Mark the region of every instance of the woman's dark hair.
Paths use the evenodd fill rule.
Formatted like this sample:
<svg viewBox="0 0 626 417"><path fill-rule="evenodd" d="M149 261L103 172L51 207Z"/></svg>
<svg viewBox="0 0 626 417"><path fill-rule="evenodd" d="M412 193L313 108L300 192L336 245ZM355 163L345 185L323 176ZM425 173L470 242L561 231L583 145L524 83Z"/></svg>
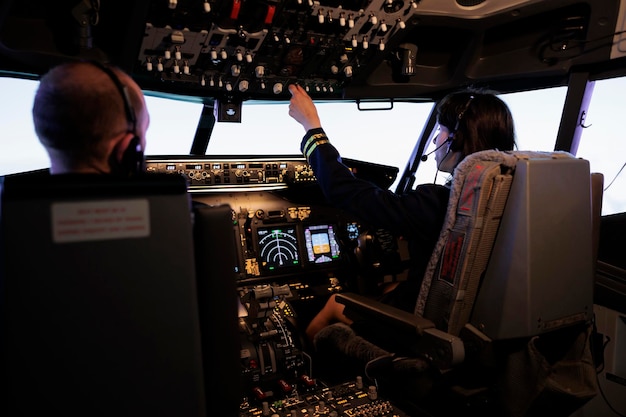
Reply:
<svg viewBox="0 0 626 417"><path fill-rule="evenodd" d="M440 101L437 106L437 119L439 124L445 126L451 133L453 138L449 148L453 151L461 151L464 156L480 151L492 149L505 150L513 150L515 146L515 130L512 115L507 105L491 90L468 89L462 91L449 94Z"/></svg>

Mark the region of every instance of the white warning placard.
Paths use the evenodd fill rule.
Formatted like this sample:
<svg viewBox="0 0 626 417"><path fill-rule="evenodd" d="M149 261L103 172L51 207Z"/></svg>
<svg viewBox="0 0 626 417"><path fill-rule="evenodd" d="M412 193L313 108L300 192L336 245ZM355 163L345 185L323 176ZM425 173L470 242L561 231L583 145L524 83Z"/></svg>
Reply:
<svg viewBox="0 0 626 417"><path fill-rule="evenodd" d="M51 208L52 212L52 240L57 243L100 240L147 237L150 233L149 203L147 199L131 199L127 200L108 200L84 202L54 203Z"/></svg>

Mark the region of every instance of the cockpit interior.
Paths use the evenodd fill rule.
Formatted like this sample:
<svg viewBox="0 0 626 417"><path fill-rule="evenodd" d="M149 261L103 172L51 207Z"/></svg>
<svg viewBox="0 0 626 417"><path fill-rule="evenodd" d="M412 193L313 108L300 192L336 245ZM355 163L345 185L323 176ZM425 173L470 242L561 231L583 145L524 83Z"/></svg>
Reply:
<svg viewBox="0 0 626 417"><path fill-rule="evenodd" d="M103 179L87 186L83 179L8 175L1 188L0 290L2 322L3 415L14 417L58 412L62 415L119 415L279 417L348 416L622 416L626 414L626 268L623 261L625 213L601 216L603 180L576 154L593 83L626 75L626 0L160 0L3 0L0 6L0 77L36 80L57 64L84 59L113 65L127 72L146 94L177 102L201 103L202 109L188 153L145 155L145 175L126 183ZM451 233L443 235L430 292L414 315L370 304L382 284L406 280L409 251L402 237L340 209L326 199L305 156L293 151L268 155L235 151L239 138L228 138L234 152L208 153L216 125L245 123L247 103L287 104L292 83L300 85L318 103L351 103L361 112L392 109L402 103L436 103L449 93L468 86L487 87L505 94L561 87L566 91L558 129L545 154L519 152L502 159L467 163L468 173L457 191L458 205L450 208ZM374 339L392 334L419 359L392 356L366 367L346 354L360 349L346 328L334 327L326 350L313 345L303 330L330 296L339 296L354 319L368 321ZM341 158L355 176L399 194L414 188L437 124L434 105L401 167L352 157ZM92 228L84 222L111 223L119 220L128 230ZM438 294L456 307L443 319L437 307ZM389 125L384 145L393 148L394 126ZM452 285L452 275L468 280L465 286ZM358 138L366 148L381 138Z"/></svg>

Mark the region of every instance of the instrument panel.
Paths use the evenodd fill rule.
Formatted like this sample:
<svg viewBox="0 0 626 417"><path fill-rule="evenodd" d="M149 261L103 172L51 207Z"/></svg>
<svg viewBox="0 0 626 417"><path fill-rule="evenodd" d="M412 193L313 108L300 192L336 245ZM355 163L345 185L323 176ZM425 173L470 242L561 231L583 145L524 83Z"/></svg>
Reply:
<svg viewBox="0 0 626 417"><path fill-rule="evenodd" d="M349 266L354 262L352 258L362 226L357 220L325 204L321 195L314 192L315 188L311 186L306 193L290 193L290 189L250 190L226 193L222 187L217 194L194 192L193 199L196 204L229 204L233 213L233 230L236 235L239 258L238 273L240 283L256 282L268 280L276 281L296 279L320 283L326 281L329 275L351 274Z"/></svg>
<svg viewBox="0 0 626 417"><path fill-rule="evenodd" d="M374 412L382 416L404 416L403 412L387 400L379 397L375 387L362 379L333 385L315 378L323 365L315 362L304 334L305 326L324 304L329 295L355 286L361 271L355 250L359 244L360 235L368 229L358 219L330 205L325 199L305 158L297 156L252 157L228 156L182 157L147 157L146 166L148 172L182 175L186 178L193 204L214 206L228 204L232 213L232 228L237 255L236 284L239 306L239 326L242 393L239 416L276 415L280 416L357 415ZM345 164L357 174L387 188L395 179L397 168L346 159Z"/></svg>
<svg viewBox="0 0 626 417"><path fill-rule="evenodd" d="M625 52L618 47L624 19L617 0L578 0L543 1L539 0L449 0L136 0L82 1L5 0L0 7L0 48L4 69L18 73L42 74L53 64L64 60L97 59L113 63L125 69L143 89L214 103L238 106L245 100L289 100L288 85L296 83L302 86L316 99L380 100L405 99L438 99L451 90L466 85L485 85L502 92L567 84L570 71L577 67L588 66L591 73L611 71L620 64L608 62L625 56Z"/></svg>
<svg viewBox="0 0 626 417"><path fill-rule="evenodd" d="M284 97L288 95L287 84L298 82L312 95L340 98L353 78L366 76L364 63L385 58L387 45L405 31L417 11L417 1L355 0L340 3L296 0L288 1L181 1L175 2L152 2L147 15L145 30L134 75L146 81L176 84L207 96L222 97Z"/></svg>
<svg viewBox="0 0 626 417"><path fill-rule="evenodd" d="M237 269L240 283L257 283L266 280L301 279L326 285L331 277L331 282L347 280L354 274L354 250L358 243L358 237L365 227L358 220L328 204L317 185L313 171L303 156L246 157L242 156L210 156L196 157L164 156L146 158L146 168L148 172L182 175L187 179L189 190L195 203L212 205L227 204L232 208L233 228L238 246L239 262ZM347 159L343 162L362 178L368 179L382 187L389 187L397 175L398 168Z"/></svg>
<svg viewBox="0 0 626 417"><path fill-rule="evenodd" d="M152 0L147 10L141 44L133 66L133 75L145 88L204 97L214 97L220 102L240 103L248 99L284 100L289 98L288 84L298 83L314 98L335 99L352 98L408 97L465 84L506 77L528 78L529 74L548 71L555 75L563 75L562 68L608 58L610 43L586 50L584 44L612 37L617 30L615 20L616 10L606 6L532 0L473 1L395 0L273 0L269 1L217 0Z"/></svg>

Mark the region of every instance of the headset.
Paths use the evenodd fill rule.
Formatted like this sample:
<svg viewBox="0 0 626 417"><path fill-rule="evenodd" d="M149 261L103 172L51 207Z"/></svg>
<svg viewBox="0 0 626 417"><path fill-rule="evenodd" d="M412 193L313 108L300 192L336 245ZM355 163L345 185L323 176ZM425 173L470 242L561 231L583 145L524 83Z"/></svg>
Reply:
<svg viewBox="0 0 626 417"><path fill-rule="evenodd" d="M438 146L433 150L421 156L420 160L424 162L428 160L428 156L436 152L442 147L448 144L448 148L447 153L450 152L450 146L453 139L453 138L450 134L446 140L442 144Z"/></svg>
<svg viewBox="0 0 626 417"><path fill-rule="evenodd" d="M455 135L459 128L461 120L466 112L475 96L471 95L468 100L459 113L456 120L455 127L449 132L448 137L441 145L437 146L434 150L427 153L421 156L420 160L424 162L428 160L428 156L435 152L448 143L448 148L446 154L447 155L451 150L452 143Z"/></svg>
<svg viewBox="0 0 626 417"><path fill-rule="evenodd" d="M459 113L457 117L454 129L449 133L448 140L447 142L449 142L448 152L450 152L450 148L451 148L454 137L459 128L462 119L464 115L468 109L471 103L474 100L475 96L471 94L468 100L465 104L462 109Z"/></svg>
<svg viewBox="0 0 626 417"><path fill-rule="evenodd" d="M145 171L145 160L140 138L136 135L137 120L135 112L130 99L128 88L121 81L111 68L97 61L88 61L107 74L116 87L122 97L126 118L128 122L132 127L131 133L133 133L133 137L129 143L129 145L124 152L122 158L118 161L114 153L112 153L109 159L109 164L112 174L126 176L131 176L139 173Z"/></svg>

